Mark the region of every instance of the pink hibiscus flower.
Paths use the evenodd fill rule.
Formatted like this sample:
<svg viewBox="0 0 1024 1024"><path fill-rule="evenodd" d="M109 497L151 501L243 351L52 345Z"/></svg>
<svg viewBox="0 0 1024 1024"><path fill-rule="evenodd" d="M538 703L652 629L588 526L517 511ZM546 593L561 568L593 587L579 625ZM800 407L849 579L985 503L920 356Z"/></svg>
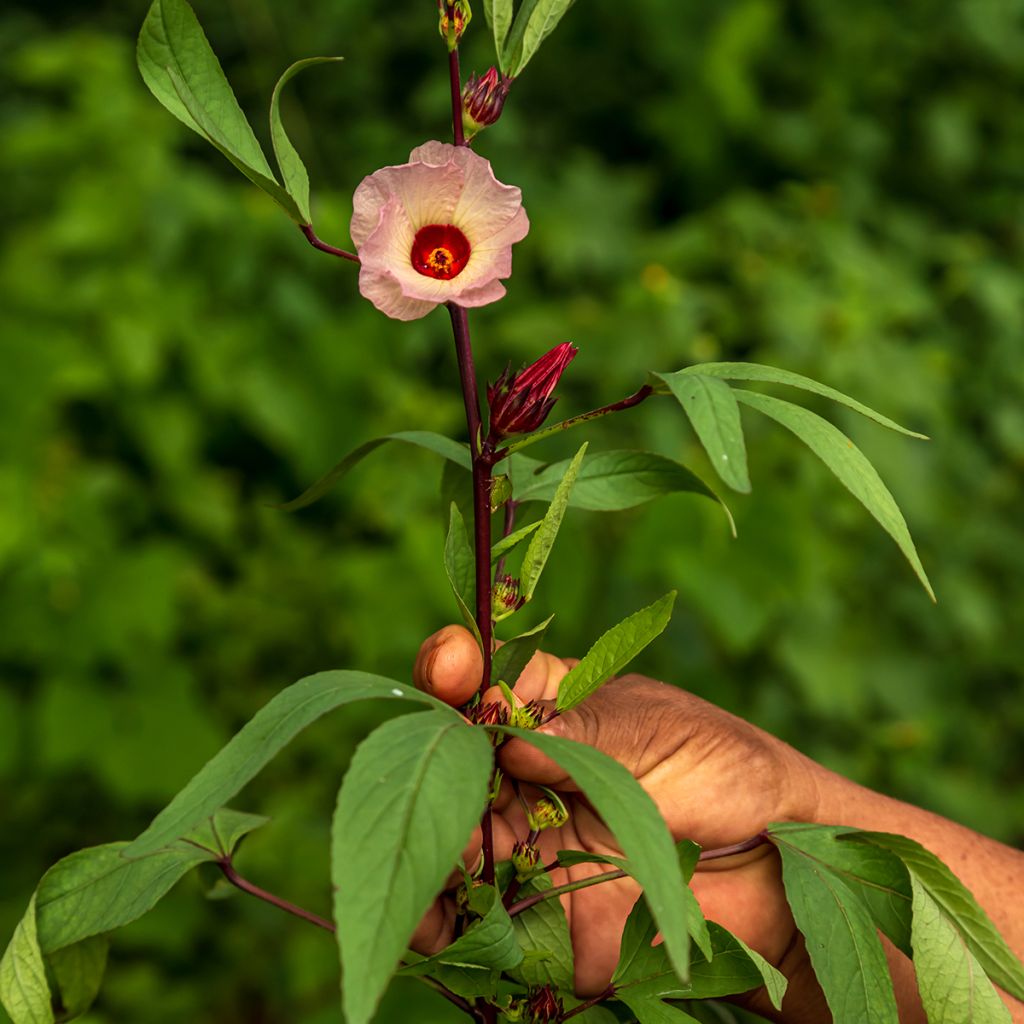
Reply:
<svg viewBox="0 0 1024 1024"><path fill-rule="evenodd" d="M511 245L525 237L530 226L518 188L497 182L489 162L466 148L430 141L412 151L409 163L382 168L364 179L354 193L351 232L360 260L359 291L386 315L399 320L419 319L438 305L449 301L468 307L487 305L506 294L500 280L511 275Z"/></svg>

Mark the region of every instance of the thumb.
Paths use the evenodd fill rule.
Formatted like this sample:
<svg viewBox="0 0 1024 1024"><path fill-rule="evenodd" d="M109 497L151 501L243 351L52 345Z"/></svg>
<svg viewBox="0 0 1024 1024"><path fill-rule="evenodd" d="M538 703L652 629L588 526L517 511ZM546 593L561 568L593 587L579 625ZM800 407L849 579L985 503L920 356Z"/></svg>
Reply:
<svg viewBox="0 0 1024 1024"><path fill-rule="evenodd" d="M414 685L453 707L458 707L470 700L479 687L483 669L482 654L474 637L467 629L457 625L449 625L430 636L422 645L416 659L413 673Z"/></svg>

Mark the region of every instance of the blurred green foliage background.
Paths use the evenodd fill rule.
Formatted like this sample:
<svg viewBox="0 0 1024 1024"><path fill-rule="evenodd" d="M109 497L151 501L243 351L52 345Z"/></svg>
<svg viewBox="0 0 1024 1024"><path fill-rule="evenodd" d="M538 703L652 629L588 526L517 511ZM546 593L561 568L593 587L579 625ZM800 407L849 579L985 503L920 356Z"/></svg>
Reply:
<svg viewBox="0 0 1024 1024"><path fill-rule="evenodd" d="M857 5L807 0L583 0L515 85L504 119L476 144L503 180L521 185L532 223L505 301L471 317L484 378L568 338L582 349L563 385L560 412L577 412L634 391L646 373L709 359L751 359L814 375L933 438L916 443L810 399L873 457L903 507L940 599L932 606L893 545L823 467L768 421L747 417L755 493L732 501L740 532L733 542L714 506L682 496L613 517L571 512L528 624L558 609L548 646L578 655L605 627L674 586L683 596L669 631L636 665L747 716L840 772L1012 842L1024 841L1024 533L1021 528L1024 456L1024 235L1024 4L1019 0L865 0ZM323 667L358 667L406 678L420 639L455 616L440 561L439 464L425 453L388 447L371 458L329 499L294 517L265 507L294 495L359 441L397 428L462 433L448 323L442 310L408 326L387 320L357 296L354 268L310 249L284 215L150 98L134 68L133 39L146 10L142 0L91 5L13 0L0 16L0 206L5 237L0 266L0 927L5 942L43 869L74 848L131 836L255 710L282 686ZM196 9L246 110L260 127L275 77L297 57L341 52L347 63L313 70L297 81L284 113L313 176L316 229L345 246L350 194L361 177L447 130L447 86L432 0L373 5L346 0L197 0ZM188 879L151 915L119 935L93 1023L336 1021L337 964L330 939L241 896L222 901L215 872ZM337 785L354 746L382 712L368 707L322 721L235 802L275 820L244 847L239 868L271 889L326 914L328 822ZM593 428L593 448L643 446L679 458L712 479L679 409L664 399ZM396 987L380 1020L448 1020L446 1006ZM480 13L465 46L464 68L484 71L491 58ZM530 453L556 460L575 450L567 437Z"/></svg>

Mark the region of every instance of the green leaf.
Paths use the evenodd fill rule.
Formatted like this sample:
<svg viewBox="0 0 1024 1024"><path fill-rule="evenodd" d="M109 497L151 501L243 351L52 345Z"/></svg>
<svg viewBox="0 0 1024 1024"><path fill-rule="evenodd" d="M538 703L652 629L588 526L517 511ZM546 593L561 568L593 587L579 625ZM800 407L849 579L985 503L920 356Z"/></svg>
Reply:
<svg viewBox="0 0 1024 1024"><path fill-rule="evenodd" d="M735 490L746 493L751 489L747 466L747 459L739 410L733 389L723 381L713 377L691 373L654 375L664 381L685 411L713 466L723 481Z"/></svg>
<svg viewBox="0 0 1024 1024"><path fill-rule="evenodd" d="M839 874L786 840L785 835L773 829L771 838L781 853L785 892L797 926L804 936L813 969L824 992L836 1024L898 1024L898 1014L886 957L873 920L857 893Z"/></svg>
<svg viewBox="0 0 1024 1024"><path fill-rule="evenodd" d="M692 1016L654 997L638 993L631 989L626 989L616 994L616 998L628 1006L636 1017L638 1024L699 1024Z"/></svg>
<svg viewBox="0 0 1024 1024"><path fill-rule="evenodd" d="M523 950L538 952L541 956L527 956L515 970L509 972L513 977L532 987L548 984L559 990L572 992L575 985L573 949L567 919L559 898L555 897L538 902L512 919L518 943ZM548 874L539 874L522 885L516 898L523 898L551 888L552 884Z"/></svg>
<svg viewBox="0 0 1024 1024"><path fill-rule="evenodd" d="M669 494L681 492L697 494L709 498L721 506L735 536L735 526L729 509L719 496L685 466L661 455L642 451L618 450L593 454L587 459L578 476L570 498L570 507L593 511L619 511L635 507ZM526 456L516 455L510 459L516 502L550 501L568 465L568 460L547 466Z"/></svg>
<svg viewBox="0 0 1024 1024"><path fill-rule="evenodd" d="M841 841L861 834L858 830L846 827L823 826L798 823L783 823L770 825L770 834L794 846L810 859L821 863L844 880L858 895L869 911L876 925L895 945L909 956L911 952L911 894L909 874L898 857L876 846Z"/></svg>
<svg viewBox="0 0 1024 1024"><path fill-rule="evenodd" d="M575 0L541 0L534 8L525 26L521 54L516 62L515 75L520 74L545 40L557 26L560 20L572 5Z"/></svg>
<svg viewBox="0 0 1024 1024"><path fill-rule="evenodd" d="M1011 1024L1011 1015L979 963L970 950L957 925L933 896L929 888L916 877L912 875L913 909L912 944L919 991L930 1024Z"/></svg>
<svg viewBox="0 0 1024 1024"><path fill-rule="evenodd" d="M325 63L343 61L342 57L313 57L295 62L285 71L276 84L272 94L270 110L270 126L272 143L284 186L295 202L306 224L311 223L309 178L304 163L286 133L280 114L280 94L284 85L300 71L308 67Z"/></svg>
<svg viewBox="0 0 1024 1024"><path fill-rule="evenodd" d="M500 54L500 67L503 72L512 77L518 75L523 49L523 41L527 25L532 14L538 4L539 0L521 0L509 33L506 38Z"/></svg>
<svg viewBox="0 0 1024 1024"><path fill-rule="evenodd" d="M870 844L895 854L905 866L913 881L924 887L928 894L959 932L969 951L993 981L1016 998L1024 1000L1024 966L1007 945L987 915L969 891L950 869L937 857L918 843L905 837L880 832L856 832L842 837L848 842Z"/></svg>
<svg viewBox="0 0 1024 1024"><path fill-rule="evenodd" d="M483 0L483 9L486 22L491 29L495 45L495 51L500 64L506 38L512 22L513 10L513 0Z"/></svg>
<svg viewBox="0 0 1024 1024"><path fill-rule="evenodd" d="M476 600L475 563L474 551L469 541L464 521L456 503L452 502L449 512L449 527L444 550L444 559L447 576L461 614L467 625L475 635L478 642L482 644L482 640L474 612Z"/></svg>
<svg viewBox="0 0 1024 1024"><path fill-rule="evenodd" d="M506 642L494 652L491 670L491 682L494 686L500 681L513 688L519 677L539 647L548 626L553 619L552 615L532 629Z"/></svg>
<svg viewBox="0 0 1024 1024"><path fill-rule="evenodd" d="M295 511L310 505L325 495L329 490L370 453L389 442L397 441L420 447L438 454L465 469L471 469L471 457L468 447L437 433L422 431L404 431L383 436L366 442L349 453L327 473L296 498L288 502L270 506L287 511Z"/></svg>
<svg viewBox="0 0 1024 1024"><path fill-rule="evenodd" d="M219 753L215 755L124 852L125 857L132 858L144 856L182 837L230 799L260 772L265 765L303 729L329 711L355 701L371 699L400 700L446 708L440 701L405 684L387 678L354 671L328 671L307 677L280 692L251 719Z"/></svg>
<svg viewBox="0 0 1024 1024"><path fill-rule="evenodd" d="M636 901L627 919L620 942L619 960L612 977L612 984L619 988L660 976L660 986L657 992L646 989L645 994L655 995L688 991L689 985L673 974L663 947L653 945L658 930L642 893Z"/></svg>
<svg viewBox="0 0 1024 1024"><path fill-rule="evenodd" d="M334 906L342 968L344 1009L349 1024L367 1024L413 932L458 859L483 811L493 764L493 748L484 730L470 727L457 716L439 710L393 719L380 727L358 747L339 793L332 831L332 879L335 889Z"/></svg>
<svg viewBox="0 0 1024 1024"><path fill-rule="evenodd" d="M572 777L613 834L630 864L633 876L641 885L654 918L662 934L670 963L682 979L688 977L689 949L686 890L675 845L664 821L650 797L622 765L594 749L572 741L539 732L502 727L501 731L525 740L558 764Z"/></svg>
<svg viewBox="0 0 1024 1024"><path fill-rule="evenodd" d="M836 427L813 412L769 396L738 390L735 395L738 400L777 421L801 439L833 472L897 543L934 602L935 595L919 558L903 516L891 494L872 465L852 441Z"/></svg>
<svg viewBox="0 0 1024 1024"><path fill-rule="evenodd" d="M540 526L531 538L524 557L520 573L520 594L528 602L532 597L556 538L569 502L571 492L585 455L588 444L584 443L566 469L557 487Z"/></svg>
<svg viewBox="0 0 1024 1024"><path fill-rule="evenodd" d="M37 936L36 911L36 897L33 896L0 962L0 1001L10 1016L13 1024L55 1024L51 1007L51 998L42 955Z"/></svg>
<svg viewBox="0 0 1024 1024"><path fill-rule="evenodd" d="M57 986L61 1009L60 1020L67 1021L84 1014L92 1004L99 992L106 967L109 945L109 941L105 935L99 935L64 948L46 957Z"/></svg>
<svg viewBox="0 0 1024 1024"><path fill-rule="evenodd" d="M215 815L205 820L187 834L187 838L191 843L200 845L220 857L229 857L234 854L241 840L251 832L267 824L270 819L266 817L237 811L226 807L218 810Z"/></svg>
<svg viewBox="0 0 1024 1024"><path fill-rule="evenodd" d="M542 521L538 520L514 531L501 539L492 546L491 557L492 564L507 555L526 539L532 535L541 525Z"/></svg>
<svg viewBox="0 0 1024 1024"><path fill-rule="evenodd" d="M927 436L907 429L890 419L835 389L794 372L758 364L739 362L700 363L680 371L678 375L695 374L729 380L760 381L791 386L829 398L892 430L917 439L928 440Z"/></svg>
<svg viewBox="0 0 1024 1024"><path fill-rule="evenodd" d="M579 704L617 673L664 631L670 619L677 592L673 591L651 605L633 614L603 634L580 661L568 673L558 686L557 709L565 712Z"/></svg>

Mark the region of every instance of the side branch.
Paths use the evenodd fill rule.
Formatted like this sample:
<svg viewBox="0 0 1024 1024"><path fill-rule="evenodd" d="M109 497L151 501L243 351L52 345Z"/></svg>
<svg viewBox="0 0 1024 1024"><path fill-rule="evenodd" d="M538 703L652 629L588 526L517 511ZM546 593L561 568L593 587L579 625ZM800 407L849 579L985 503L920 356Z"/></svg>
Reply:
<svg viewBox="0 0 1024 1024"><path fill-rule="evenodd" d="M357 263L361 262L356 254L333 246L325 242L318 238L313 229L312 225L307 224L305 225L300 225L300 229L309 242L314 248L327 253Z"/></svg>

